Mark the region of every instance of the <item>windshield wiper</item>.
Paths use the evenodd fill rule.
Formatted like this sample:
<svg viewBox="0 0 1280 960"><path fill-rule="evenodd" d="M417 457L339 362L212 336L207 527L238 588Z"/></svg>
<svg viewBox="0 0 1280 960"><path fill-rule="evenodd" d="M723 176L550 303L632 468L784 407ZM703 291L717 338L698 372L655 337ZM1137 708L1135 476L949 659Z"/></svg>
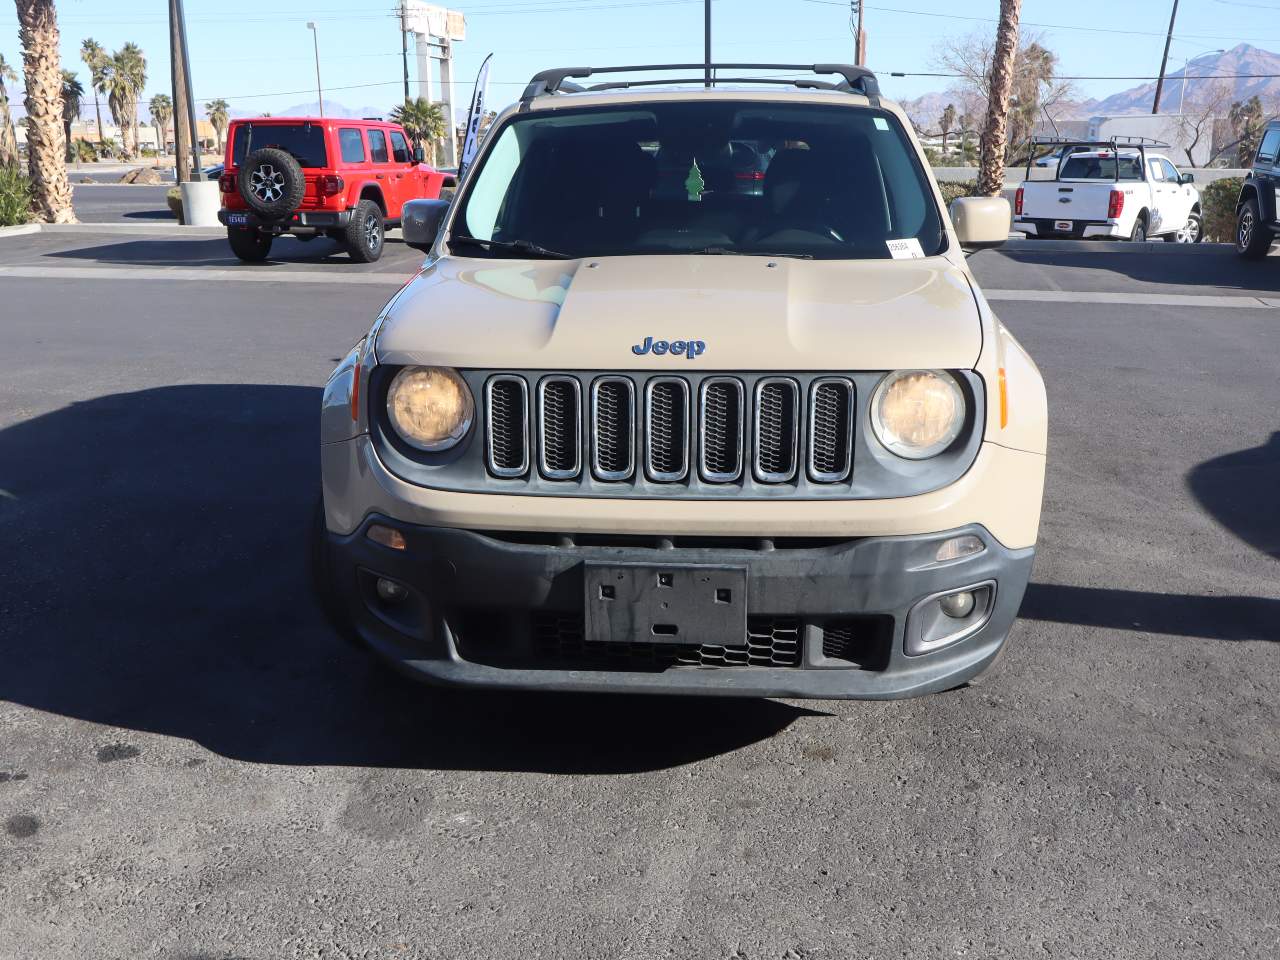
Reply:
<svg viewBox="0 0 1280 960"><path fill-rule="evenodd" d="M550 259L576 259L572 255L549 249L525 240L504 241L486 240L466 235L457 235L450 239L449 244L478 246L486 250L501 250L510 251L534 257Z"/></svg>
<svg viewBox="0 0 1280 960"><path fill-rule="evenodd" d="M758 257L772 258L776 257L802 259L814 259L813 254L803 253L783 253L733 249L720 246L711 246L692 252L699 255L753 256Z"/></svg>

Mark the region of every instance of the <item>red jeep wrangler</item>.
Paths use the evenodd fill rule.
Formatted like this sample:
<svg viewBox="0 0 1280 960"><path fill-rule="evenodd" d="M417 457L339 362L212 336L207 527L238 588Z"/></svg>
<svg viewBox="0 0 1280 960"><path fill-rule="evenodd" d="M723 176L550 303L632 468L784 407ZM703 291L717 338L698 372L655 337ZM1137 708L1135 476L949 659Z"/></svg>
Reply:
<svg viewBox="0 0 1280 960"><path fill-rule="evenodd" d="M373 262L381 256L386 227L399 225L402 206L408 200L438 198L442 187L454 187L456 178L424 164L422 147L415 147L401 126L383 121L293 117L233 120L229 128L224 171L219 181L223 199L219 219L227 228L231 250L244 262L258 262L267 258L275 237L288 232L306 241L323 234L345 244L355 262Z"/></svg>

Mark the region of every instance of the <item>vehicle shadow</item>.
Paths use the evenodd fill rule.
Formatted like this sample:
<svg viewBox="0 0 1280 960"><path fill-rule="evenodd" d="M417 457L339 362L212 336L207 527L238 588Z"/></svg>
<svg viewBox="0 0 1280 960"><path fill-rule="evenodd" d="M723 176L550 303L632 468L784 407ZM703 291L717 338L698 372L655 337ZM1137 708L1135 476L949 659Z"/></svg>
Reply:
<svg viewBox="0 0 1280 960"><path fill-rule="evenodd" d="M420 259L420 254L405 246L397 238L387 237L383 259L373 264L357 264L352 261L346 248L334 240L320 237L305 241L292 237L279 238L273 245L270 258L263 264L243 265L230 251L225 237L191 238L180 237L143 239L110 243L96 243L48 252L45 257L62 260L83 260L103 264L120 264L132 266L201 266L258 268L281 263L316 264L333 264L366 271L384 268L387 264Z"/></svg>
<svg viewBox="0 0 1280 960"><path fill-rule="evenodd" d="M25 706L114 727L188 738L226 757L263 763L613 774L666 768L721 754L773 736L810 712L774 701L450 693L402 680L332 635L315 606L306 573L306 533L318 487L318 389L292 386L192 385L106 396L64 408L0 431L0 698Z"/></svg>
<svg viewBox="0 0 1280 960"><path fill-rule="evenodd" d="M1250 546L1280 560L1280 432L1274 432L1265 444L1212 459L1192 469L1185 478L1189 489L1204 508L1216 521Z"/></svg>
<svg viewBox="0 0 1280 960"><path fill-rule="evenodd" d="M1019 613L1020 618L1092 627L1227 641L1258 640L1280 642L1280 600L1254 597L1185 595L1053 584L1034 583L1029 585Z"/></svg>

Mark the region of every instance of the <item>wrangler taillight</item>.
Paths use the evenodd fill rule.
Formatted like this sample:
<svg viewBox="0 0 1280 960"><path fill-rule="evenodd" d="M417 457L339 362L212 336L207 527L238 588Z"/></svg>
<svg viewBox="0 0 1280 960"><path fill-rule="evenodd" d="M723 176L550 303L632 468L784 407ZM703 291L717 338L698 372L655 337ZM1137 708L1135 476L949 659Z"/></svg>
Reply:
<svg viewBox="0 0 1280 960"><path fill-rule="evenodd" d="M236 179L235 175L228 173L223 173L219 178L219 183L220 191L225 194L235 193L236 189Z"/></svg>
<svg viewBox="0 0 1280 960"><path fill-rule="evenodd" d="M342 192L345 185L343 180L340 176L328 175L320 178L319 183L320 192L324 196L333 196Z"/></svg>
<svg viewBox="0 0 1280 960"><path fill-rule="evenodd" d="M1121 191L1112 189L1109 196L1108 213L1108 219L1118 218L1122 213L1124 206L1124 195Z"/></svg>
<svg viewBox="0 0 1280 960"><path fill-rule="evenodd" d="M1014 211L1016 215L1023 215L1024 195L1024 189L1020 186L1016 192L1015 196Z"/></svg>

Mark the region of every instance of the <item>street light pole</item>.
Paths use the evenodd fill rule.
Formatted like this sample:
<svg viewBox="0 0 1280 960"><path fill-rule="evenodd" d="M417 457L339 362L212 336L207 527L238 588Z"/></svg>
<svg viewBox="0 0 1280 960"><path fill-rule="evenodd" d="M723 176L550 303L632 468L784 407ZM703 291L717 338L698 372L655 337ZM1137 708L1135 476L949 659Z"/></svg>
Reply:
<svg viewBox="0 0 1280 960"><path fill-rule="evenodd" d="M1224 49L1216 49L1197 54L1196 56L1184 59L1184 70L1181 82L1179 113L1181 115L1184 109L1186 89L1188 84L1187 76L1190 63L1209 55L1225 53Z"/></svg>
<svg viewBox="0 0 1280 960"><path fill-rule="evenodd" d="M404 99L406 103L410 102L410 79L408 58L407 0L401 0L400 12L401 16L402 52Z"/></svg>
<svg viewBox="0 0 1280 960"><path fill-rule="evenodd" d="M318 49L318 31L315 22L307 22L307 28L312 31L314 44L318 102L319 104L319 114L322 119L324 118L323 96L321 83L320 64Z"/></svg>

